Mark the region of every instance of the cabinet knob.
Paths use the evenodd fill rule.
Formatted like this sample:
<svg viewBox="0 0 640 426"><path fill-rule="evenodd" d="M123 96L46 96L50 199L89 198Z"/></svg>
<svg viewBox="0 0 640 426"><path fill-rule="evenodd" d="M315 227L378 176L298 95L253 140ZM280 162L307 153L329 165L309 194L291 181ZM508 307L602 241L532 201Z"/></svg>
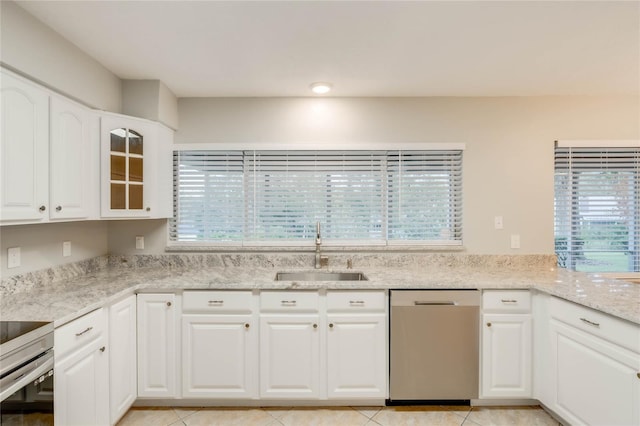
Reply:
<svg viewBox="0 0 640 426"><path fill-rule="evenodd" d="M318 325L317 324L313 324L313 328L316 329L317 329Z"/></svg>
<svg viewBox="0 0 640 426"><path fill-rule="evenodd" d="M104 345L102 348L101 346L100 350L99 348L100 352L104 352L106 348Z"/></svg>
<svg viewBox="0 0 640 426"><path fill-rule="evenodd" d="M39 207L39 211L42 212L44 212L46 209L47 208L43 205Z"/></svg>
<svg viewBox="0 0 640 426"><path fill-rule="evenodd" d="M637 376L640 380L640 372L639 373L638 371Z"/></svg>
<svg viewBox="0 0 640 426"><path fill-rule="evenodd" d="M147 207L146 210L148 212L150 212L151 208L149 207Z"/></svg>
<svg viewBox="0 0 640 426"><path fill-rule="evenodd" d="M166 305L169 307L173 304L169 301L165 303L167 304Z"/></svg>
<svg viewBox="0 0 640 426"><path fill-rule="evenodd" d="M333 322L332 324L331 322L329 325L329 328L333 328L334 326Z"/></svg>
<svg viewBox="0 0 640 426"><path fill-rule="evenodd" d="M58 212L60 212L62 210L62 206L57 206L55 210Z"/></svg>
<svg viewBox="0 0 640 426"><path fill-rule="evenodd" d="M244 327L246 328L244 329L249 329L250 328L250 324L249 323L245 323Z"/></svg>
<svg viewBox="0 0 640 426"><path fill-rule="evenodd" d="M489 321L487 324L487 327L491 327L492 325L491 321L490 323Z"/></svg>

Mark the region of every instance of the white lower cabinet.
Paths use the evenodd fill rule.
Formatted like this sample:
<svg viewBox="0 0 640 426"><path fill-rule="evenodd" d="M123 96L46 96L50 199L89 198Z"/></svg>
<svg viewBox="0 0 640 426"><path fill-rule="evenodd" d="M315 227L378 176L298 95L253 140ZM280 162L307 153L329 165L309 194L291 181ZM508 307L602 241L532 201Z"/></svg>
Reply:
<svg viewBox="0 0 640 426"><path fill-rule="evenodd" d="M137 377L136 304L136 295L131 295L125 299L112 305L109 309L109 345L111 349L109 357L110 365L109 397L110 403L110 422L113 426L129 409L137 397Z"/></svg>
<svg viewBox="0 0 640 426"><path fill-rule="evenodd" d="M210 398L253 398L257 396L257 364L258 360L257 341L258 328L251 315L184 315L182 321L182 365L183 397Z"/></svg>
<svg viewBox="0 0 640 426"><path fill-rule="evenodd" d="M352 315L344 314L342 315L328 315L327 348L327 398L364 398L369 397L386 398L387 361L386 352L386 314L360 314Z"/></svg>
<svg viewBox="0 0 640 426"><path fill-rule="evenodd" d="M177 389L177 375L178 361L176 355L179 341L177 335L179 306L177 308L178 297L174 294L138 294L137 300L138 370L138 396L152 398L172 398L178 396Z"/></svg>
<svg viewBox="0 0 640 426"><path fill-rule="evenodd" d="M260 326L260 398L315 399L320 396L320 341L319 318L317 314L285 314L281 315L261 315Z"/></svg>
<svg viewBox="0 0 640 426"><path fill-rule="evenodd" d="M533 390L532 373L532 341L533 337L531 307L531 296L529 290L485 290L482 297L482 337L480 394L480 398L531 398Z"/></svg>
<svg viewBox="0 0 640 426"><path fill-rule="evenodd" d="M532 320L531 315L525 315L483 314L482 345L482 397L525 398L531 397L532 391L531 363L532 355Z"/></svg>
<svg viewBox="0 0 640 426"><path fill-rule="evenodd" d="M100 309L56 329L54 333L55 348L54 385L54 408L55 424L61 426L109 425L109 352L107 348L107 313L105 309Z"/></svg>
<svg viewBox="0 0 640 426"><path fill-rule="evenodd" d="M553 298L551 302L552 317L550 326L551 336L551 360L552 370L549 375L552 382L550 408L571 424L576 425L640 425L640 352L640 327L595 311Z"/></svg>

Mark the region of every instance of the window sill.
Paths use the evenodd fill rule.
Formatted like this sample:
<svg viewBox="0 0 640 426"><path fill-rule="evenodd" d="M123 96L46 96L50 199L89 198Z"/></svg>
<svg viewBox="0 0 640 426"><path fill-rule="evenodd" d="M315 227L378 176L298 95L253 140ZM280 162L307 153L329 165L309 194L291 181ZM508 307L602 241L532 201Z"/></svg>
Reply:
<svg viewBox="0 0 640 426"><path fill-rule="evenodd" d="M238 253L265 253L269 252L288 253L313 253L316 247L310 246L255 246L251 247L247 246L223 245L172 245L165 247L165 253L227 253L231 252ZM322 253L364 252L387 252L391 253L400 252L412 252L416 253L425 252L462 252L466 250L464 246L458 245L383 245L377 246L373 245L369 246L326 246L322 245Z"/></svg>

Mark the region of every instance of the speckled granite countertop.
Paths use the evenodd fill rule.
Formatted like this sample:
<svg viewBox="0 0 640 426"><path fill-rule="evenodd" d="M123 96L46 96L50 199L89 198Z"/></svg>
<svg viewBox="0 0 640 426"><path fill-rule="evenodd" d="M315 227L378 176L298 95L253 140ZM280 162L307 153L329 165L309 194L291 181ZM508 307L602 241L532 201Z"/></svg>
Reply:
<svg viewBox="0 0 640 426"><path fill-rule="evenodd" d="M166 255L161 257L110 257L76 276L64 276L66 272L48 271L45 278L34 275L4 279L0 288L0 316L2 320L33 320L52 321L59 326L95 309L109 304L135 292L171 292L194 289L220 289L225 290L254 289L268 290L363 289L534 289L640 324L640 285L552 267L548 256L522 258L516 261L509 257L492 257L489 262L481 256L466 256L462 262L460 255L431 255L427 258L397 255L393 261L384 261L348 256L354 266L349 272L363 272L369 281L279 282L274 280L276 272L310 270L308 255L295 255L275 261L273 257L259 256L248 262L239 256L208 256ZM346 271L346 267L335 267L328 270ZM334 265L347 265L339 260Z"/></svg>

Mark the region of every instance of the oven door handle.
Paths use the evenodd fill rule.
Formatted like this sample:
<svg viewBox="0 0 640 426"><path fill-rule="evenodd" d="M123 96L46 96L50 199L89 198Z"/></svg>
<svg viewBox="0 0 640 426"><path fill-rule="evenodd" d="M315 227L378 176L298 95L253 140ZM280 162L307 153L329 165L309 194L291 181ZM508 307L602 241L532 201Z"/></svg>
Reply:
<svg viewBox="0 0 640 426"><path fill-rule="evenodd" d="M54 365L53 350L50 350L41 357L0 379L0 401L3 401L17 391L26 386L48 372L48 371L53 369Z"/></svg>

